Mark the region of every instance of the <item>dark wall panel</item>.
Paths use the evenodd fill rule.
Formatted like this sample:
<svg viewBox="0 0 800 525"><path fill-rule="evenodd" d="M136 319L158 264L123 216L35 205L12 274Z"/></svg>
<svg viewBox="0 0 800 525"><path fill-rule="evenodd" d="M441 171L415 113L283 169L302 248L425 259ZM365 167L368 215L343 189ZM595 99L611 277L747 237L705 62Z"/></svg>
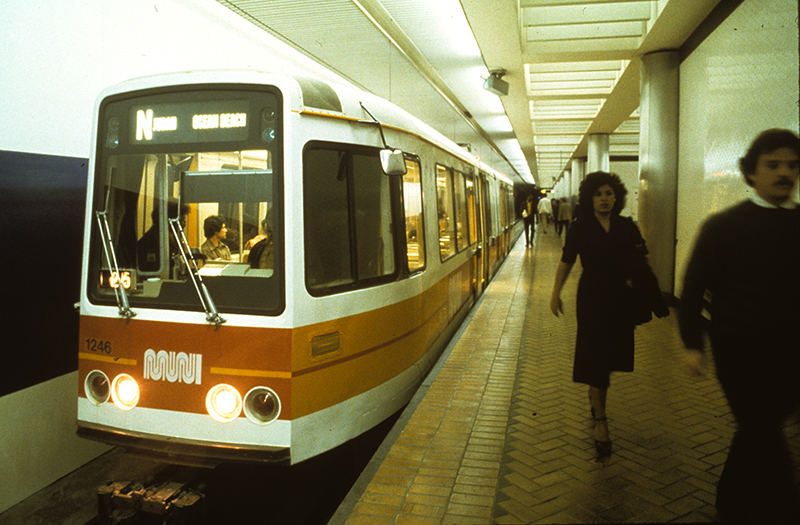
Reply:
<svg viewBox="0 0 800 525"><path fill-rule="evenodd" d="M5 234L0 242L1 313L0 351L3 361L0 371L0 396L26 388L77 369L78 315L73 306L79 299L80 273L88 159L5 151L0 151L0 226Z"/></svg>

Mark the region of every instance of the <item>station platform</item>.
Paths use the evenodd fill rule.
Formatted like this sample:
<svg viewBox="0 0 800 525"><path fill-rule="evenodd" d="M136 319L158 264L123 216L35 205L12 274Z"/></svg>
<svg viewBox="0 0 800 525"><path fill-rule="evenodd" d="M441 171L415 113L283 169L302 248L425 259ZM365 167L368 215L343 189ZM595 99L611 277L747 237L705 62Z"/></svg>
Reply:
<svg viewBox="0 0 800 525"><path fill-rule="evenodd" d="M550 228L548 234L536 233L534 248L526 248L521 238L467 321L446 350L444 357L419 392L329 523L353 525L587 523L656 522L715 522L718 518L714 505L717 483L736 426L710 364L705 379L690 379L681 368L682 347L675 313L636 328L635 372L612 374L607 410L614 455L605 462L596 462L587 386L571 382L576 321L574 300L581 266L575 265L562 294L566 314L556 319L548 305L563 241ZM797 436L800 426L794 421L791 431Z"/></svg>

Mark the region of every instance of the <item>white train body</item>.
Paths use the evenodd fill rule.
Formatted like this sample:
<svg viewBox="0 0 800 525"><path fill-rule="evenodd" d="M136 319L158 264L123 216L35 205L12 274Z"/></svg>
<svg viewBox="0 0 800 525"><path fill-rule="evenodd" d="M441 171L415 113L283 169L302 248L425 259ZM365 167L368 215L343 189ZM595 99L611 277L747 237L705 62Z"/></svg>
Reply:
<svg viewBox="0 0 800 525"><path fill-rule="evenodd" d="M510 183L454 144L393 105L367 93L306 78L247 71L200 71L136 79L108 89L98 97L89 170L81 295L78 418L79 435L155 454L174 462L277 461L295 463L329 450L375 426L407 403L517 237ZM229 254L218 260L201 256L209 216L217 217L227 225ZM385 174L380 152L405 166L406 174Z"/></svg>

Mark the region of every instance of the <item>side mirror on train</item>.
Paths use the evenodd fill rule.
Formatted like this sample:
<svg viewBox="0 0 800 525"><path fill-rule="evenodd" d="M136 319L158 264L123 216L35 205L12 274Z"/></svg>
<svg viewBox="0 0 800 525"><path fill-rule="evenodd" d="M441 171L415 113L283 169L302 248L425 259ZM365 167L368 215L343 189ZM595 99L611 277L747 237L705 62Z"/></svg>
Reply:
<svg viewBox="0 0 800 525"><path fill-rule="evenodd" d="M396 149L387 149L380 150L380 157L382 168L385 174L390 175L405 175L407 172L403 150Z"/></svg>

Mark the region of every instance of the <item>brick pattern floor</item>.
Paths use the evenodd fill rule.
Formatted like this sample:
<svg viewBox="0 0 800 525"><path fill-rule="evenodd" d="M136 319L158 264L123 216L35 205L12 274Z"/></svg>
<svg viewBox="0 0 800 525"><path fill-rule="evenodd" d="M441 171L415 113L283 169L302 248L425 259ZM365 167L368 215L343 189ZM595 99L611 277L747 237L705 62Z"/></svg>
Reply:
<svg viewBox="0 0 800 525"><path fill-rule="evenodd" d="M539 523L715 522L715 488L735 426L710 365L707 379L690 379L680 368L681 345L674 315L652 321L636 329L635 372L613 374L608 401L608 418L614 453L606 463L596 463L587 387L570 381L576 324L573 304L581 265L575 265L563 293L566 314L556 319L549 310L549 299L562 241L552 233L537 236L535 247L526 249L522 241L514 248L422 400L345 519L347 524L516 524ZM788 430L791 435L800 436L800 423L795 421Z"/></svg>

